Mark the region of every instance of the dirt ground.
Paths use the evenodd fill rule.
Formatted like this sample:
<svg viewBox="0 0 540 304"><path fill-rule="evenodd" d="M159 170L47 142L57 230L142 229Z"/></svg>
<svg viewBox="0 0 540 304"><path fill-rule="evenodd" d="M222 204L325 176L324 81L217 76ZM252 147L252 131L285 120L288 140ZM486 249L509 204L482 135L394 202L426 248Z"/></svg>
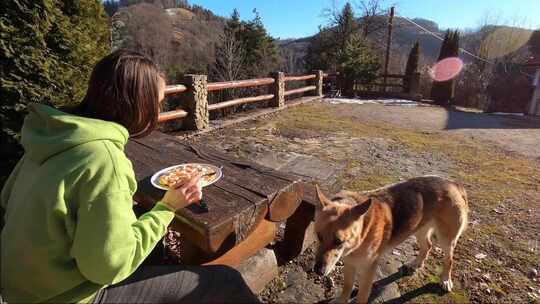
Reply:
<svg viewBox="0 0 540 304"><path fill-rule="evenodd" d="M459 241L455 255L454 279L455 291L443 294L438 286L438 273L441 269L440 250L433 250L426 267L409 276L391 277L399 292L395 298L386 301L397 303L410 302L418 303L431 302L455 303L538 302L540 298L540 222L538 215L540 204L540 121L524 118L451 111L439 107L417 106L395 106L376 104L331 104L323 102L300 106L269 116L197 137L196 141L277 169L290 171L316 179L330 192L340 189L365 190L419 175L436 174L460 181L468 191L471 211L469 227ZM280 275L259 295L264 302L272 303L325 301L335 297L342 283L341 266L328 278L322 278L312 273L313 249L308 249L301 257L280 267ZM413 239L392 253L400 264L413 259ZM391 281L383 277L381 281Z"/></svg>

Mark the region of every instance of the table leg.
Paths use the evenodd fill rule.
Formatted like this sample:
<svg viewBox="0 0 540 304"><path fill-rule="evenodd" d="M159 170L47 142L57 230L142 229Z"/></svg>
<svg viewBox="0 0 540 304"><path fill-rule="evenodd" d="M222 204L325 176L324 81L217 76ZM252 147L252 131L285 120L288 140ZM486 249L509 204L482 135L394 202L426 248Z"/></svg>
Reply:
<svg viewBox="0 0 540 304"><path fill-rule="evenodd" d="M303 201L293 214L292 216L287 219L285 228L284 239L280 247L280 260L284 262L291 260L301 254L302 248L305 240L306 230L311 222L313 221L315 213L315 209L313 205Z"/></svg>

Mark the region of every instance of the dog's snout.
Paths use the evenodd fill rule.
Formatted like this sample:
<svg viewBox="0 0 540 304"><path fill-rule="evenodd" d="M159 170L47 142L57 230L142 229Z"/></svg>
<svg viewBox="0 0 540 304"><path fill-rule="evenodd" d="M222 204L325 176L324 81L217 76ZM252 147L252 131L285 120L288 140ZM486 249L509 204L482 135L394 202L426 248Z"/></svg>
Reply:
<svg viewBox="0 0 540 304"><path fill-rule="evenodd" d="M322 263L320 262L316 262L314 266L314 272L319 275L324 275L324 268Z"/></svg>

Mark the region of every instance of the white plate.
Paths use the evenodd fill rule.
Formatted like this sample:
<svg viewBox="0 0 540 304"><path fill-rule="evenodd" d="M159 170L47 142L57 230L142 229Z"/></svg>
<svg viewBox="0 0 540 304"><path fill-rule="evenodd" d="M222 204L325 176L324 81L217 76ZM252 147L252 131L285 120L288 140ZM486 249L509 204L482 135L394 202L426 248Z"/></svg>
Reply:
<svg viewBox="0 0 540 304"><path fill-rule="evenodd" d="M219 167L212 165L208 164L196 163L186 163L165 168L155 173L151 178L151 184L155 187L159 189L165 190L169 190L169 188L161 185L159 183L159 177L167 172L176 168L183 167L187 165L198 165L205 166L212 169L216 172L217 176L213 181L207 184L203 185L203 187L209 186L217 181L221 178L223 174L221 169Z"/></svg>

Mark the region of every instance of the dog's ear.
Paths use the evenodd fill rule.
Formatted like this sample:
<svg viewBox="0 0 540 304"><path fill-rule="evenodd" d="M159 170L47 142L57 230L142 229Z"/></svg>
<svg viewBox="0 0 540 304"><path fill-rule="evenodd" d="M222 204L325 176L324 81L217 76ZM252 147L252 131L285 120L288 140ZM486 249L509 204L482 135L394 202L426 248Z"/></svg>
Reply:
<svg viewBox="0 0 540 304"><path fill-rule="evenodd" d="M350 210L350 216L354 219L352 220L356 220L359 218L368 211L372 203L372 199L370 198L367 199L367 200L362 203L357 205L351 209Z"/></svg>
<svg viewBox="0 0 540 304"><path fill-rule="evenodd" d="M317 184L315 186L318 200L319 200L321 209L326 207L330 205L331 203L331 202L324 194Z"/></svg>

